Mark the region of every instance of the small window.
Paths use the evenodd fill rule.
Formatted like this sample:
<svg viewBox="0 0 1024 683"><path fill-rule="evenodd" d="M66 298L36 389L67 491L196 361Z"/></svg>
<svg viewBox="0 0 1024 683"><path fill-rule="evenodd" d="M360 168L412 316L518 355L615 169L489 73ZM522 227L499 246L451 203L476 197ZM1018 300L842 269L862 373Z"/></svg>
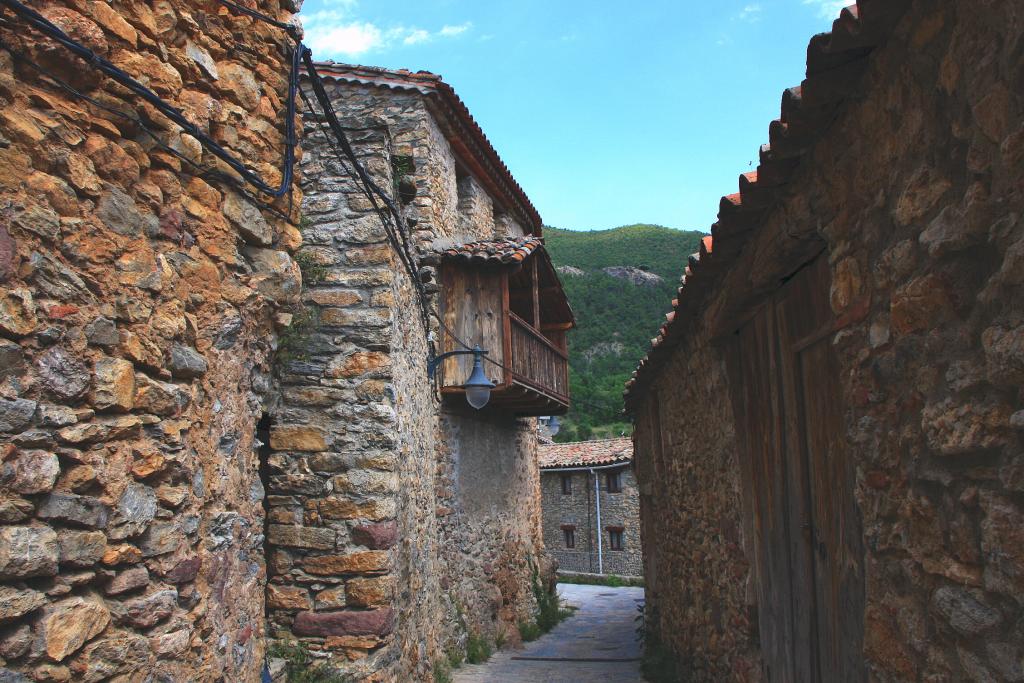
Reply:
<svg viewBox="0 0 1024 683"><path fill-rule="evenodd" d="M611 493L616 493L621 492L622 488L621 483L621 470L615 470L617 471L606 473L607 492Z"/></svg>
<svg viewBox="0 0 1024 683"><path fill-rule="evenodd" d="M624 549L623 538L624 527L615 527L611 526L606 528L609 535L609 549L613 551L621 551Z"/></svg>
<svg viewBox="0 0 1024 683"><path fill-rule="evenodd" d="M575 528L564 528L563 531L565 542L565 547L569 549L575 548Z"/></svg>
<svg viewBox="0 0 1024 683"><path fill-rule="evenodd" d="M571 475L561 475L561 490L563 495L571 495L572 491L572 482Z"/></svg>

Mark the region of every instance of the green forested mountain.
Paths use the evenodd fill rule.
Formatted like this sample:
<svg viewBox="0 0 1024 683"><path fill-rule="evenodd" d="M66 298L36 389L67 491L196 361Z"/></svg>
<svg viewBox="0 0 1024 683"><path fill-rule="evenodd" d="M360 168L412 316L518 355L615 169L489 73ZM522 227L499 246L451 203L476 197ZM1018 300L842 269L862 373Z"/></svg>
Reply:
<svg viewBox="0 0 1024 683"><path fill-rule="evenodd" d="M622 413L622 395L624 384L649 346L671 305L688 255L697 250L702 233L695 231L681 231L655 225L632 225L604 231L582 232L545 227L546 247L559 273L579 325L570 334L570 374L573 407L555 440L567 441L616 436L630 428Z"/></svg>

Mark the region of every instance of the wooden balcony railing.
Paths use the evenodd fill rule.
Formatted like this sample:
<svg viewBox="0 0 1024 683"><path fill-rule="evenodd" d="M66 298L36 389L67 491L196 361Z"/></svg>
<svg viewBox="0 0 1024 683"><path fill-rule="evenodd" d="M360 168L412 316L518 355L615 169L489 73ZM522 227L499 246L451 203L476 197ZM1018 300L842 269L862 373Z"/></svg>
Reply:
<svg viewBox="0 0 1024 683"><path fill-rule="evenodd" d="M568 355L522 319L510 312L511 364L513 380L525 384L567 403L569 395Z"/></svg>

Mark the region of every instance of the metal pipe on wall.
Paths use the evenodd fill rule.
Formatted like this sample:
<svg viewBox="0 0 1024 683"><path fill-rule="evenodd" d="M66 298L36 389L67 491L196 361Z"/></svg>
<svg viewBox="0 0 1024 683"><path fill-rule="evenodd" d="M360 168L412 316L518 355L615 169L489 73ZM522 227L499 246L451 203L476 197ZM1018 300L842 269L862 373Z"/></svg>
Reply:
<svg viewBox="0 0 1024 683"><path fill-rule="evenodd" d="M600 497L599 474L593 469L589 470L594 477L594 484L596 507L596 530L598 553L598 573L603 575L603 543L601 525L601 508Z"/></svg>

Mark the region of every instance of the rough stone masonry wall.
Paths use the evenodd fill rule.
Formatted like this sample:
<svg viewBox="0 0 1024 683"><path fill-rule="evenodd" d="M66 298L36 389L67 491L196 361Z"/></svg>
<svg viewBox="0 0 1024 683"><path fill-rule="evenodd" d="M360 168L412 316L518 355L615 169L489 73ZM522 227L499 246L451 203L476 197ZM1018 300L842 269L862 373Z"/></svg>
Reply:
<svg viewBox="0 0 1024 683"><path fill-rule="evenodd" d="M743 254L777 254L785 240L823 238L832 268L831 307L846 326L831 339L840 361L848 454L856 461L856 496L863 524L866 580L865 655L873 680L1021 680L1024 651L1024 411L1024 100L1024 12L1018 2L944 3L916 1L886 46L872 55L862 100L851 103L790 184L790 193ZM657 384L664 432L670 435L665 459L675 467L700 468L709 454L736 473L733 437L704 437L708 425L731 424L720 357L703 344L699 327ZM707 581L713 576L700 567L709 555L725 555L734 518L710 504L668 523L665 539L692 538L679 568ZM716 611L686 610L687 581L665 582L663 558L668 542L657 546L658 603L664 619L674 619L686 633L712 628ZM703 490L702 480L670 477L643 512L656 518ZM750 261L738 260L729 272L750 272ZM716 310L728 292L720 291L704 310ZM680 653L688 653L691 640L672 640ZM699 388L699 398L683 395L684 383ZM739 488L730 480L718 488L724 494ZM730 652L719 643L711 648L726 658ZM697 421L710 404L721 408Z"/></svg>
<svg viewBox="0 0 1024 683"><path fill-rule="evenodd" d="M63 94L0 48L0 570L0 679L65 680L256 681L263 662L263 511L254 435L268 383L275 314L299 292L299 274L288 254L299 245L298 229L254 207L225 186L204 182L129 122ZM274 185L279 181L289 38L282 31L230 15L216 3L179 0L145 2L69 0L31 4L70 35L144 82ZM93 98L148 119L161 140L203 166L217 165L198 143L58 46L15 24L0 31L4 43L30 56ZM281 3L264 1L258 8L287 21Z"/></svg>
<svg viewBox="0 0 1024 683"><path fill-rule="evenodd" d="M728 398L724 363L702 341L681 347L663 370L665 380L646 398L636 417L634 458L637 462L644 557L646 615L653 634L677 655L685 670L692 672L694 680L757 680L760 669L756 607L744 534L735 432L731 407ZM693 381L681 381L677 378L700 378Z"/></svg>
<svg viewBox="0 0 1024 683"><path fill-rule="evenodd" d="M505 415L471 414L469 408L458 407L444 416L442 446L438 454L438 517L441 555L445 563L443 584L452 612L449 617L458 627L455 634L460 647L468 633L492 640L501 632L506 640L515 642L519 636L516 623L532 619L535 602L531 589L532 573L537 570L539 582L546 587L552 577L550 562L543 554L540 489L535 421Z"/></svg>
<svg viewBox="0 0 1024 683"><path fill-rule="evenodd" d="M403 567L399 523L399 484L406 454L399 442L398 405L404 400L417 400L416 392L398 393L395 354L409 341L396 320L416 314L411 310L392 311L402 277L372 206L337 159L315 122L307 119L304 176L304 245L297 258L306 270L303 310L278 356L280 401L270 413L268 544L271 548L267 605L273 636L282 639L300 637L351 674L385 676L397 667L401 648L395 647L395 589ZM363 163L384 188L392 184L387 136L371 122L351 137Z"/></svg>
<svg viewBox="0 0 1024 683"><path fill-rule="evenodd" d="M293 341L300 354L282 365L282 402L273 412L270 541L273 547L268 605L276 636L299 636L348 671L370 680L428 680L433 662L464 645L467 629L493 636L498 613L510 621L525 614L529 598L527 557L537 555L536 520L536 469L530 428L511 419L484 424L477 417L443 416L425 374L428 348L411 283L392 253L377 217L321 136L307 120L304 245L299 257L306 270L308 323ZM418 195L404 207L417 246L426 250L435 239L462 239L454 157L418 94L336 83L329 86L334 105L362 161L381 187L395 187L394 159L412 157L408 174ZM471 463L496 463L499 470L460 489ZM470 446L459 430L470 430L481 442ZM498 502L483 512L468 501ZM500 487L500 492L483 491L481 485ZM491 237L490 227L475 239Z"/></svg>
<svg viewBox="0 0 1024 683"><path fill-rule="evenodd" d="M541 489L545 550L557 561L559 572L597 573L599 569L596 534L597 529L593 476L588 472L568 472L564 474L571 477L571 494L563 494L561 482L564 473L541 471ZM641 576L643 572L638 486L631 465L620 469L622 489L620 493L608 493L605 476L609 470L599 470L601 503L602 565L604 573L622 576ZM609 547L608 526L623 526L623 551L612 551ZM575 524L575 549L566 549L562 525Z"/></svg>

